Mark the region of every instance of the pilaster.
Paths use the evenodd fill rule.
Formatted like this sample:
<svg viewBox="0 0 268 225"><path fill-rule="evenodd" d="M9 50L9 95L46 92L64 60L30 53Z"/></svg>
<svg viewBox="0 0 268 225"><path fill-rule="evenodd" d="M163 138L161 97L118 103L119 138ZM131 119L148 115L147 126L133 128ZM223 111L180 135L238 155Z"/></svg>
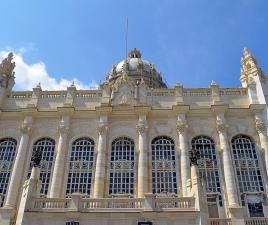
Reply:
<svg viewBox="0 0 268 225"><path fill-rule="evenodd" d="M148 152L147 133L148 128L147 124L147 120L146 115L142 114L140 114L138 123L136 127L139 137L138 149L139 153L138 160L138 198L143 198L144 196L148 191Z"/></svg>
<svg viewBox="0 0 268 225"><path fill-rule="evenodd" d="M235 177L234 173L232 160L231 155L230 148L228 140L227 133L228 126L225 120L225 111L227 110L227 106L214 106L213 109L216 115L216 129L218 133L219 137L220 145L220 149L222 152L222 156L223 166L225 181L227 195L228 201L228 206L231 207L239 207L239 203L237 193L237 188L234 177Z"/></svg>
<svg viewBox="0 0 268 225"><path fill-rule="evenodd" d="M58 144L56 152L56 156L54 168L52 178L51 185L51 189L49 195L50 197L54 198L58 198L63 197L64 193L63 194L64 187L64 183L63 185L65 171L66 159L67 147L68 135L70 123L70 116L68 115L63 115L59 124L58 131L59 129L59 137Z"/></svg>
<svg viewBox="0 0 268 225"><path fill-rule="evenodd" d="M23 174L24 176L24 171L23 169L26 162L27 151L28 147L29 137L31 133L32 128L33 118L30 116L25 116L25 117L20 129L22 134L21 137L17 152L17 154L13 168L9 185L9 187L5 204L5 207L10 208L15 208L17 201L18 196L21 185Z"/></svg>
<svg viewBox="0 0 268 225"><path fill-rule="evenodd" d="M106 115L101 115L99 119L98 131L99 135L98 142L97 154L96 165L95 177L94 184L94 188L93 197L96 198L103 198L104 196L105 187L106 167L106 150L107 142L108 122L108 116Z"/></svg>

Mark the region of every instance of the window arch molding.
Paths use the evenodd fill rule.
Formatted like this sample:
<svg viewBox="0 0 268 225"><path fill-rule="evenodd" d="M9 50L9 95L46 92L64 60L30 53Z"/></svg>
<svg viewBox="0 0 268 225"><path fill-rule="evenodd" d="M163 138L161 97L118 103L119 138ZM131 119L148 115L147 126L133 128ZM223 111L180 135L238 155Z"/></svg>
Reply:
<svg viewBox="0 0 268 225"><path fill-rule="evenodd" d="M149 145L150 152L149 150L149 163L150 173L149 173L151 188L152 192L156 194L178 194L180 185L180 179L178 171L180 171L178 167L179 163L178 162L179 158L177 150L177 146L176 139L170 135L162 134L153 136L150 140ZM163 163L164 161L166 162L164 168L159 169L158 163ZM165 143L165 145L159 141L166 141L171 143ZM167 179L169 182L163 182L163 179ZM169 155L164 153L165 151L169 151ZM167 177L164 175L168 175Z"/></svg>
<svg viewBox="0 0 268 225"><path fill-rule="evenodd" d="M109 142L108 153L107 182L106 181L107 188L107 192L108 196L110 196L120 194L119 190L118 190L117 191L115 186L117 185L117 189L123 189L127 190L126 193L122 193L123 195L127 195L132 196L136 194L135 191L137 186L137 182L135 182L137 179L137 149L135 139L131 137L128 135L122 134L124 135L114 135L114 136L110 138ZM125 161L131 165L128 169L125 169L125 173L123 176L121 172L120 178L117 178L120 176L116 175L117 171L116 169L112 169L112 162L116 162L118 161L119 163L125 160L124 158L125 158L129 159ZM116 149L113 154L114 144L114 143L119 141L121 140L127 140L129 144L128 146L130 150L131 153L127 153L124 155L120 155L121 149L120 150ZM116 178L120 180L124 175L124 178L129 179L129 185L128 187L125 183L125 186L119 185L119 183L124 183L124 181L116 182ZM116 157L117 152L115 154L116 150L118 153L118 157Z"/></svg>
<svg viewBox="0 0 268 225"><path fill-rule="evenodd" d="M69 142L69 146L68 150L67 161L68 164L67 171L65 174L65 181L64 183L65 193L68 197L71 193L78 192L77 190L71 191L72 186L78 185L75 189L79 189L83 195L88 196L92 195L94 181L96 161L97 149L96 139L90 136L77 135L77 136L72 137ZM80 167L77 171L76 169L78 168L71 169L71 163L80 163L84 161L87 163L88 168L82 168ZM78 175L82 180L82 177L87 180L87 181L83 183L83 185L82 186L80 182L74 184L72 181L70 183L68 180L73 178L75 180L73 175L76 174L76 178ZM75 156L75 152L81 152L81 148L83 148L84 154L83 151L81 155L83 159L82 161L80 157L79 158L79 154ZM88 145L83 145L85 144L80 142L82 141L86 141ZM91 193L82 193L85 191L89 191ZM75 160L76 157L79 160ZM85 186L85 185L90 185L86 187ZM88 160L83 160L86 158ZM76 144L79 143L79 145ZM70 187L67 186L70 185ZM74 154L73 156L71 155Z"/></svg>
<svg viewBox="0 0 268 225"><path fill-rule="evenodd" d="M0 183L1 187L0 198L0 207L2 207L4 203L6 195L8 191L8 188L10 180L12 174L13 168L17 153L18 142L15 138L8 136L6 137L1 137L0 142L0 161L2 161L2 163L0 163Z"/></svg>
<svg viewBox="0 0 268 225"><path fill-rule="evenodd" d="M46 196L48 194L51 183L51 182L53 171L56 155L56 151L57 143L54 138L48 135L44 135L46 136L41 136L35 137L32 141L30 145L30 149L27 162L28 167L28 171L26 171L26 177L29 177L31 172L32 165L32 161L31 161L33 153L39 142L45 141L48 144L41 145L39 145L44 147L40 147L42 151L42 156L40 173L41 187L41 192L40 192L42 196ZM46 160L43 160L45 156ZM45 154L44 156L44 152L45 150Z"/></svg>
<svg viewBox="0 0 268 225"><path fill-rule="evenodd" d="M255 144L256 148L259 142L259 138L257 134L255 133L247 133L241 132L237 133L238 132L231 134L228 139L229 143L232 143L232 140L236 137L240 136L244 136L250 139L254 144Z"/></svg>

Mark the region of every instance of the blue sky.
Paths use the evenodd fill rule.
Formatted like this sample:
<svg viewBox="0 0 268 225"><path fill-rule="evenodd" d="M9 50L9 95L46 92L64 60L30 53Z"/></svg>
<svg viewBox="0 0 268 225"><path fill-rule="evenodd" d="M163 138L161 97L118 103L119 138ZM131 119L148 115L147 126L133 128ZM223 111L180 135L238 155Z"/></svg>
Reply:
<svg viewBox="0 0 268 225"><path fill-rule="evenodd" d="M125 56L125 26L127 16L129 22L128 49L136 47L141 51L144 58L155 64L158 69L162 72L169 86L174 86L176 81L180 81L185 87L208 87L213 79L222 87L240 87L239 75L240 71L240 61L243 47L248 47L256 58L264 71L268 74L268 0L252 0L194 0L137 0L133 1L119 0L110 1L98 0L66 0L62 1L48 0L10 0L1 2L1 16L0 25L1 29L0 50L5 53L11 49L22 58L26 70L18 70L17 75L18 82L24 82L24 86L16 86L17 89L28 88L39 80L38 72L48 76L56 83L64 79L66 84L75 78L82 88L92 85L93 80L98 83L103 79L114 63L121 61ZM30 70L34 66L39 68L36 70ZM28 80L22 81L28 74ZM34 80L31 84L30 78ZM25 83L29 83L28 87Z"/></svg>

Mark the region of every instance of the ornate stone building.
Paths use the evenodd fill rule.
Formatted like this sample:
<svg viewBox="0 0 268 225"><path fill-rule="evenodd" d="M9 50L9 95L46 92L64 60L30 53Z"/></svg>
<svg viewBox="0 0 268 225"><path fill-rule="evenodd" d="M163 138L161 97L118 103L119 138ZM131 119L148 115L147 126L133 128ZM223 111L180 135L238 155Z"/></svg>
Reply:
<svg viewBox="0 0 268 225"><path fill-rule="evenodd" d="M268 225L267 189L268 155L267 124L267 100L268 90L267 79L249 50L245 48L243 52L240 80L242 84L242 88L221 88L214 82L207 88L184 88L179 82L173 87L167 87L162 77L153 64L141 58L140 52L136 49L131 50L127 59L113 66L102 85L97 90L79 90L73 85L62 91L44 91L39 84L31 91L12 91L15 81L14 66L11 53L0 65L0 225L91 225L95 224L106 225L144 225L148 224L159 225L264 225Z"/></svg>

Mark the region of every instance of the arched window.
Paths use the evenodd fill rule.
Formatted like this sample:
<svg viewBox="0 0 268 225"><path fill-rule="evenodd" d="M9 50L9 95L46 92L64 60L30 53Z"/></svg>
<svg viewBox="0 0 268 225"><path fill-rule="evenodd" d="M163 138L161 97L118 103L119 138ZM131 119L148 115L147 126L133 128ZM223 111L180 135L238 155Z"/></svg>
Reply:
<svg viewBox="0 0 268 225"><path fill-rule="evenodd" d="M241 200L243 205L245 204L244 193L254 193L263 192L264 190L263 182L260 167L255 145L251 138L247 136L243 135L240 135L233 137L231 141L232 145L232 150L236 173L239 185L239 189L241 196Z"/></svg>
<svg viewBox="0 0 268 225"><path fill-rule="evenodd" d="M119 137L112 142L112 146L110 160L110 174L109 195L134 195L134 180L135 174L134 170L135 154L134 145L134 141L129 138L125 137Z"/></svg>
<svg viewBox="0 0 268 225"><path fill-rule="evenodd" d="M5 138L1 140L0 141L0 207L2 207L3 206L6 195L9 182L12 168L16 153L16 148L17 142L15 139L9 138Z"/></svg>
<svg viewBox="0 0 268 225"><path fill-rule="evenodd" d="M43 138L36 141L33 146L33 152L37 151L38 150L42 151L42 157L40 173L41 187L40 195L46 196L48 192L49 185L51 177L52 168L53 164L55 147L55 142L53 139L49 138ZM30 177L31 170L33 163L32 158L31 160L28 177L29 175Z"/></svg>
<svg viewBox="0 0 268 225"><path fill-rule="evenodd" d="M209 217L214 218L218 218L219 214L218 207L222 207L223 205L222 201L222 197L219 193L221 192L221 188L218 167L217 158L214 141L210 137L204 136L198 136L193 138L191 143L193 151L196 151L199 155L200 159L198 160L199 176L201 178L205 181L206 186L207 198L208 205Z"/></svg>
<svg viewBox="0 0 268 225"><path fill-rule="evenodd" d="M192 139L192 150L196 151L198 152L200 156L200 160L198 160L198 164L199 172L200 177L204 179L206 183L206 191L209 193L221 192L220 182L218 168L217 158L216 154L214 141L210 138L206 136L199 136Z"/></svg>
<svg viewBox="0 0 268 225"><path fill-rule="evenodd" d="M76 140L72 143L72 147L69 164L68 182L67 183L66 194L67 196L75 192L80 193L86 195L90 195L93 174L94 156L94 142L92 139L85 137Z"/></svg>
<svg viewBox="0 0 268 225"><path fill-rule="evenodd" d="M152 189L153 193L177 193L177 189L176 168L176 155L174 141L170 138L165 136L161 136L153 139L151 144L152 152Z"/></svg>

